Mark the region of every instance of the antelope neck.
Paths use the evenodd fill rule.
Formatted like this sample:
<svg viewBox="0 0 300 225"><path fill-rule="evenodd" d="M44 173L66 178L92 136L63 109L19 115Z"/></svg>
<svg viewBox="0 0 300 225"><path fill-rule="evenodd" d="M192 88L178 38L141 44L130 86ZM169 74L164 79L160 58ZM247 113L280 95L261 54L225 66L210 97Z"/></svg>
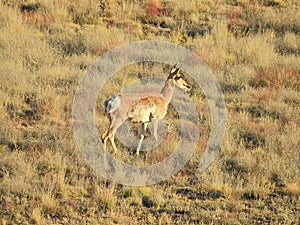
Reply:
<svg viewBox="0 0 300 225"><path fill-rule="evenodd" d="M161 93L165 99L166 99L169 104L173 96L175 89L175 85L171 79L167 79L165 83L165 86L162 88Z"/></svg>

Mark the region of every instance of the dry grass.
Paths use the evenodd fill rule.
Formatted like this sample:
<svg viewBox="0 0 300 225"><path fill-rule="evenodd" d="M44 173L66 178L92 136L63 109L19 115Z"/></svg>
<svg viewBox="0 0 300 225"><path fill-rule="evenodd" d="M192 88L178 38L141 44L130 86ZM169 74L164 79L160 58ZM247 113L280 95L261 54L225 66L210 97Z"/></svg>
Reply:
<svg viewBox="0 0 300 225"><path fill-rule="evenodd" d="M298 224L300 220L300 170L299 166L300 158L300 42L299 2L295 0L234 0L180 1L176 0L122 1L69 1L32 1L2 0L0 4L0 83L0 204L0 224ZM145 39L166 40L178 43L193 50L208 64L219 81L225 96L228 119L226 133L221 153L207 171L198 174L196 170L209 136L210 129L209 108L201 90L197 88L190 93L199 113L201 136L194 156L184 169L167 180L153 186L136 188L119 185L101 177L86 164L76 145L71 126L71 109L76 86L88 66L101 54L117 46L131 42ZM106 83L98 100L96 121L100 133L108 124L108 119L104 116L102 103L104 99L115 94L141 77L156 75L164 77L169 69L167 65L152 63L143 63L124 68ZM119 142L120 151L116 156L122 161L139 165L147 165L161 161L170 154L178 142L179 123L175 110L171 107L166 118L167 124L166 138L156 149L145 156L137 157Z"/></svg>

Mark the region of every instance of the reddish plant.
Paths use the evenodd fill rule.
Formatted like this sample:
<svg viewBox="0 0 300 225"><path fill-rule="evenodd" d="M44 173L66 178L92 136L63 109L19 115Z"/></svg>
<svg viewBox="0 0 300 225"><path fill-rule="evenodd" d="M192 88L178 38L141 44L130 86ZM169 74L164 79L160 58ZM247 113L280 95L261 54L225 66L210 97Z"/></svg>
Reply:
<svg viewBox="0 0 300 225"><path fill-rule="evenodd" d="M267 68L262 68L258 70L252 82L252 85L256 87L266 87L278 89L283 88L291 88L300 91L300 72L296 69L291 66L285 65L281 65L283 66L274 66Z"/></svg>
<svg viewBox="0 0 300 225"><path fill-rule="evenodd" d="M146 2L146 15L149 17L156 17L161 15L163 10L163 7L160 1L158 0L150 0Z"/></svg>

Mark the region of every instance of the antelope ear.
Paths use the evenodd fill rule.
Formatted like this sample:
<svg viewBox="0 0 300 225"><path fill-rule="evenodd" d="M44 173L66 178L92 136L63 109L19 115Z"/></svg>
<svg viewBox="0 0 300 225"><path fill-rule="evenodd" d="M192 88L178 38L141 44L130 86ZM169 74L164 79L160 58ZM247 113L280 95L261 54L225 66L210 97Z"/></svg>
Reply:
<svg viewBox="0 0 300 225"><path fill-rule="evenodd" d="M176 63L171 70L170 73L171 74L176 74L178 69L177 70Z"/></svg>

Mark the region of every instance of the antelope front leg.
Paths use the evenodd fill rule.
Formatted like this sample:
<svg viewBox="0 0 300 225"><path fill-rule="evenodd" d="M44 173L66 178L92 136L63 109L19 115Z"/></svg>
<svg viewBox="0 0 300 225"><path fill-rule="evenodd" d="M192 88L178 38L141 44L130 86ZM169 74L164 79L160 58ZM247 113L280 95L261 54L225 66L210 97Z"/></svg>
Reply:
<svg viewBox="0 0 300 225"><path fill-rule="evenodd" d="M157 133L158 126L159 118L154 118L152 119L153 127L153 135L156 141L157 141L158 138Z"/></svg>
<svg viewBox="0 0 300 225"><path fill-rule="evenodd" d="M143 123L142 125L140 139L137 149L137 155L139 155L139 153L143 139L144 139L144 136L148 123Z"/></svg>

